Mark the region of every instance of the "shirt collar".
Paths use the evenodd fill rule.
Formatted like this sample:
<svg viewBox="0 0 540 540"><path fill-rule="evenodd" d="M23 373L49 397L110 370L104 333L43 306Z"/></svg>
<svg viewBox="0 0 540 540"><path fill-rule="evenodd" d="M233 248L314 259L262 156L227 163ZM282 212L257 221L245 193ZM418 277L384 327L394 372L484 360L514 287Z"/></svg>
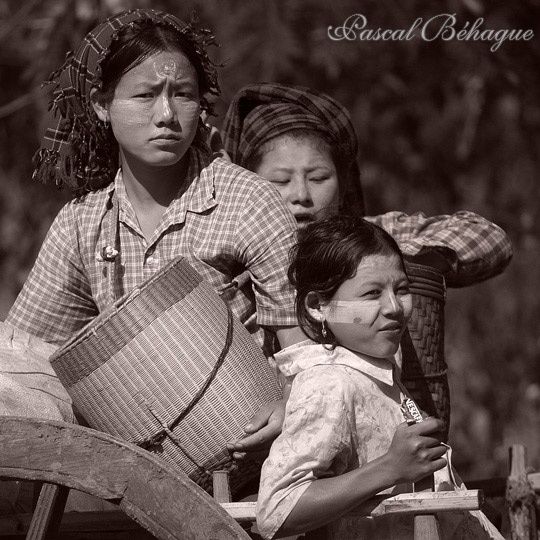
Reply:
<svg viewBox="0 0 540 540"><path fill-rule="evenodd" d="M171 203L165 212L162 224L165 229L172 225L184 223L187 212L201 213L212 208L217 205L215 194L214 171L211 164L203 153L192 147L189 152L189 161L188 172L186 176L189 182L186 191L180 189L176 197Z"/></svg>
<svg viewBox="0 0 540 540"><path fill-rule="evenodd" d="M338 345L334 350L327 350L321 345L309 340L305 340L277 352L274 357L279 368L285 376L291 376L317 365L344 365L361 372L386 384L392 386L394 382L393 372L395 365L394 358L379 359L375 360L356 352L351 351Z"/></svg>
<svg viewBox="0 0 540 540"><path fill-rule="evenodd" d="M204 154L192 147L189 151L189 161L187 179L191 179L185 191L180 190L167 209L156 232L159 235L172 225L184 223L187 212L201 213L212 208L218 204L215 195L214 169L211 163L209 164ZM119 220L135 230L141 232L135 212L127 195L121 169L119 169L114 180L109 189L110 192L115 191L119 204Z"/></svg>

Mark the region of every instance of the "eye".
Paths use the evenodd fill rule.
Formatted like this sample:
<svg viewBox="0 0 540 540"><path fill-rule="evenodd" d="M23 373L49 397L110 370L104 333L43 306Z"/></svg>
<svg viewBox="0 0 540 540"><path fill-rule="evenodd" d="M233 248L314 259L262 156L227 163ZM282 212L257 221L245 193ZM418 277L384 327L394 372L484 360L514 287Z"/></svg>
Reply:
<svg viewBox="0 0 540 540"><path fill-rule="evenodd" d="M401 284L397 289L397 294L402 296L405 295L410 294L410 289L408 284Z"/></svg>
<svg viewBox="0 0 540 540"><path fill-rule="evenodd" d="M290 179L288 178L271 178L268 180L272 183L280 185L285 185L289 183Z"/></svg>
<svg viewBox="0 0 540 540"><path fill-rule="evenodd" d="M330 178L329 176L325 175L323 176L310 177L308 181L316 183L320 183L324 182Z"/></svg>
<svg viewBox="0 0 540 540"><path fill-rule="evenodd" d="M363 293L361 296L361 297L366 298L375 298L381 295L381 290L379 289L372 289L368 291Z"/></svg>
<svg viewBox="0 0 540 540"><path fill-rule="evenodd" d="M151 92L142 92L137 94L133 97L141 99L146 99L153 98L153 93Z"/></svg>

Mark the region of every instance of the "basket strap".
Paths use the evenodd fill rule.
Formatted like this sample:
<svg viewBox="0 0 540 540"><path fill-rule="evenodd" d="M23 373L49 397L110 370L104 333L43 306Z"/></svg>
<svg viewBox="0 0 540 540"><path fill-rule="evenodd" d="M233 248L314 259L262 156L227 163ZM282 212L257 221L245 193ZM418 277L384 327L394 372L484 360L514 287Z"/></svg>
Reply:
<svg viewBox="0 0 540 540"><path fill-rule="evenodd" d="M170 422L169 429L174 429L192 410L203 396L215 378L229 351L233 338L233 315L230 307L226 304L228 317L227 324L227 332L224 346L213 368L204 383L189 403L173 422Z"/></svg>
<svg viewBox="0 0 540 540"><path fill-rule="evenodd" d="M225 303L227 310L227 332L224 346L216 362L204 383L181 413L171 422L167 424L148 406L150 412L162 426L163 430L148 438L137 445L150 451L154 445L158 445L164 438L168 437L197 468L203 473L210 474L206 469L197 462L183 446L181 442L172 430L190 413L204 395L211 384L214 380L228 353L233 340L233 326L234 322L232 312L229 306Z"/></svg>

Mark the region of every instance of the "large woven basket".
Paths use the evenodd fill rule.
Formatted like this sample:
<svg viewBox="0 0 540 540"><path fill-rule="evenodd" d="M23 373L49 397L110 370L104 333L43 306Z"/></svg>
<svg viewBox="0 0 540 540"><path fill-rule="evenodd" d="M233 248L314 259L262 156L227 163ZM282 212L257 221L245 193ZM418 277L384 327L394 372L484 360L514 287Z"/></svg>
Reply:
<svg viewBox="0 0 540 540"><path fill-rule="evenodd" d="M167 460L177 465L203 488L211 492L211 470L230 469L233 492L254 478L260 468L253 463L233 464L225 445L243 434L243 428L261 405L282 396L276 376L259 348L240 322L233 317L227 305L184 259L176 259L141 286L122 298L109 310L104 312L53 356L50 362L81 413L90 426L160 453Z"/></svg>
<svg viewBox="0 0 540 540"><path fill-rule="evenodd" d="M401 342L403 356L402 379L405 386L424 411L441 419L445 422L444 437L447 440L450 418L450 400L446 364L444 354L444 308L446 292L443 274L432 268L406 261L406 267L413 299L413 312L406 331Z"/></svg>

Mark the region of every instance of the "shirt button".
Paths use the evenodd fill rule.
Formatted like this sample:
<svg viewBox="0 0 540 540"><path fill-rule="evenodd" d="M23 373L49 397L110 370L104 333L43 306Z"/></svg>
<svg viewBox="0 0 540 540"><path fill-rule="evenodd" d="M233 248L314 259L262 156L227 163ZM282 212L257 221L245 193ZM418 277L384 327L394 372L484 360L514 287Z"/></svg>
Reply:
<svg viewBox="0 0 540 540"><path fill-rule="evenodd" d="M157 264L157 262L158 262L156 257L151 256L147 258L147 263L151 265Z"/></svg>

